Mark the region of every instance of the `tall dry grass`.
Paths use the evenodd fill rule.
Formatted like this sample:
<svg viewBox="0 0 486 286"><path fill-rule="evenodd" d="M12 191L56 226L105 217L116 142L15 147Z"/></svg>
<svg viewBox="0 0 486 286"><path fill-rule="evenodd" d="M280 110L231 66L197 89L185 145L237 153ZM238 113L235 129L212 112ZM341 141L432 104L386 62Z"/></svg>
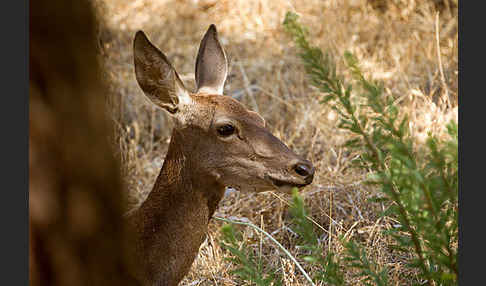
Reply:
<svg viewBox="0 0 486 286"><path fill-rule="evenodd" d="M349 154L341 145L350 135L336 128L337 114L326 106L319 104L320 94L307 81L295 48L281 25L287 10L298 13L303 24L310 28L309 38L313 44L341 56L348 49L358 58L366 75L384 81L386 93L393 95L403 112L411 118L409 130L422 143L428 132L441 136L445 133L445 124L451 119L457 119L458 77L458 46L457 1L423 1L407 0L385 1L346 0L338 1L283 1L233 0L221 1L207 0L177 1L171 0L147 1L95 0L101 22L99 32L101 54L110 88L110 113L117 128L114 141L120 151L124 175L129 188L127 210L139 204L149 192L162 165L173 124L163 111L155 109L145 98L136 82L133 69L132 42L135 32L140 29L167 55L181 75L187 86L194 87L194 64L199 42L210 23L215 23L230 62L230 71L224 94L235 96L266 119L272 132L298 153L312 160L317 169L314 183L303 191L310 213L325 234L321 239L325 249L341 251L333 239L338 235L352 236L365 242L368 251L378 263L389 266L394 285L410 285L415 276L404 266L408 258L398 255L387 247L389 240L380 232L393 226L393 220L377 216L382 206L366 201L376 190L362 184L365 173L352 168L350 161L357 154ZM294 254L302 251L295 247L295 236L287 227L290 222L287 213L289 197L278 193L246 194L236 192L226 195L215 215L225 217L245 217L269 232ZM218 243L221 223L212 219L209 226L209 236L182 285L238 285L238 281L228 273L232 267L224 259L224 254ZM306 285L294 266L257 232L247 229L244 234L248 244L260 250L265 259L285 273L290 285ZM350 272L346 281L351 285L359 285ZM343 70L344 62L338 62L337 70Z"/></svg>

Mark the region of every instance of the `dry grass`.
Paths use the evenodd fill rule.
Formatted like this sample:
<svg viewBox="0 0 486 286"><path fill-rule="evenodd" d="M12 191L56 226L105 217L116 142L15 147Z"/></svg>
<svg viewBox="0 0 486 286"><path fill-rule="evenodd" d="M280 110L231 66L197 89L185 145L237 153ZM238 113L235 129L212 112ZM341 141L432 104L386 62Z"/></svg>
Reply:
<svg viewBox="0 0 486 286"><path fill-rule="evenodd" d="M404 266L408 258L399 256L387 248L388 239L379 232L388 228L395 222L378 216L382 206L365 201L377 191L361 184L365 174L350 167L350 159L356 154L349 154L341 145L350 135L337 129L337 115L327 107L319 104L319 93L307 82L295 48L283 30L282 23L286 11L296 11L309 29L312 43L341 56L346 49L358 57L366 74L384 81L387 93L394 96L404 112L411 116L410 130L421 143L429 131L441 137L446 122L457 117L458 32L457 11L452 1L372 1L358 0L324 1L194 0L190 1L160 0L147 1L95 0L102 22L99 33L106 75L111 87L109 98L113 120L118 127L115 136L129 189L129 209L141 202L150 190L162 165L173 124L162 111L157 110L146 100L136 82L133 69L132 42L135 32L141 28L159 48L166 53L188 86L194 87L194 64L199 41L209 25L213 23L217 25L222 43L230 60L230 73L225 88L225 94L239 97L250 108L259 112L267 121L273 133L297 152L312 160L318 170L313 184L302 191L312 216L322 229L324 247L339 252L342 247L334 239L339 233L365 242L371 256L382 265L388 265L393 285L410 285L415 278ZM252 194L232 193L223 198L216 215L224 217L245 217L269 232L294 254L299 254L294 236L288 227L288 196L275 193ZM224 259L224 254L218 243L221 222L212 220L209 226L209 236L182 285L239 285L238 280L230 275L231 266ZM252 230L246 228L245 235L248 243L261 251L266 260L284 271L288 285L305 285L305 281L292 264L268 241ZM360 285L349 273L347 282L351 285ZM343 69L343 63L338 61L338 69Z"/></svg>

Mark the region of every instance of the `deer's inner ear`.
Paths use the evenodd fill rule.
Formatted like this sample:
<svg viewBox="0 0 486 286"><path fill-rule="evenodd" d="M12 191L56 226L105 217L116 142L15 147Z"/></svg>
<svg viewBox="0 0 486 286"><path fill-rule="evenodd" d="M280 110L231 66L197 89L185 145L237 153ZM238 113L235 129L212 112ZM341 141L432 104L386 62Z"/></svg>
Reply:
<svg viewBox="0 0 486 286"><path fill-rule="evenodd" d="M190 96L187 90L184 86L177 73L165 55L151 43L142 31L137 31L133 44L135 72L137 81L146 96L155 104L173 114L179 110L181 104L190 102Z"/></svg>
<svg viewBox="0 0 486 286"><path fill-rule="evenodd" d="M223 94L223 89L227 74L227 61L225 53L218 39L216 27L212 24L201 41L196 61L195 74L196 79L197 93Z"/></svg>

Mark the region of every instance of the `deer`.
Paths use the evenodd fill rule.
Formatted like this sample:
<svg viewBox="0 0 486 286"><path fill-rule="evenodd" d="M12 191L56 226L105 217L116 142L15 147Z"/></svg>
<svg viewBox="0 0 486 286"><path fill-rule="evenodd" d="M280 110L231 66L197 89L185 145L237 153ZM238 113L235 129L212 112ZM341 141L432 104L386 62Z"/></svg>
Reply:
<svg viewBox="0 0 486 286"><path fill-rule="evenodd" d="M209 222L223 197L227 186L242 192L261 192L274 190L290 194L293 187L301 188L312 183L315 169L311 162L293 152L267 129L265 120L257 113L248 109L240 102L228 95L223 95L223 89L228 71L227 57L218 38L216 26L212 23L201 40L196 60L195 71L196 91L192 92L187 89L174 68L165 55L151 43L143 31L136 32L133 43L135 76L139 86L149 101L169 113L175 122L164 163L151 191L143 203L128 216L127 224L133 236L129 243L130 252L137 269L134 274L142 285L161 285L176 286L188 272L206 236Z"/></svg>

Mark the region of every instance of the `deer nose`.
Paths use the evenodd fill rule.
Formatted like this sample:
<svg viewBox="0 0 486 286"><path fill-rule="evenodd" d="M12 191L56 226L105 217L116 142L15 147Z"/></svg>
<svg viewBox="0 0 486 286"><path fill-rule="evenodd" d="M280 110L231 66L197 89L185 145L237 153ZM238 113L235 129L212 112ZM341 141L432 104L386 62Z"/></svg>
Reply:
<svg viewBox="0 0 486 286"><path fill-rule="evenodd" d="M315 169L312 164L308 161L301 161L294 165L293 169L299 176L303 177L306 183L306 184L310 184L312 182L314 175Z"/></svg>

